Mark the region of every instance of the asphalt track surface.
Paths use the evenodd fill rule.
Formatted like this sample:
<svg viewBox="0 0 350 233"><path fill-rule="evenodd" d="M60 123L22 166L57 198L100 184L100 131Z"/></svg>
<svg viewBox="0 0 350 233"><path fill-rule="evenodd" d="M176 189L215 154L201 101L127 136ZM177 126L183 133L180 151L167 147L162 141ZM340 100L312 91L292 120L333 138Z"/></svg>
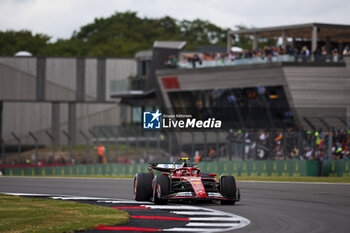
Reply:
<svg viewBox="0 0 350 233"><path fill-rule="evenodd" d="M231 232L260 232L264 233L283 232L350 232L350 184L344 184L285 183L273 182L237 182L241 192L242 200L234 206L222 206L218 203L210 204L198 204L198 206L223 211L244 217L252 221L249 225L243 228ZM0 177L0 192L31 193L62 195L86 196L125 199L132 199L132 179L103 179L99 178L95 179L73 178L44 178Z"/></svg>

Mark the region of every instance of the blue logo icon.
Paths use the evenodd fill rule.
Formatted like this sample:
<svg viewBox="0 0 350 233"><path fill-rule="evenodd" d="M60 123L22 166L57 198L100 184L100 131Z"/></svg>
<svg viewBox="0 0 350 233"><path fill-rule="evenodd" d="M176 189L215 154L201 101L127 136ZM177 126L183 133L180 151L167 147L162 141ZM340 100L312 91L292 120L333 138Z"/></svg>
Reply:
<svg viewBox="0 0 350 233"><path fill-rule="evenodd" d="M146 129L160 129L161 127L161 114L158 109L156 112L143 112L143 128Z"/></svg>

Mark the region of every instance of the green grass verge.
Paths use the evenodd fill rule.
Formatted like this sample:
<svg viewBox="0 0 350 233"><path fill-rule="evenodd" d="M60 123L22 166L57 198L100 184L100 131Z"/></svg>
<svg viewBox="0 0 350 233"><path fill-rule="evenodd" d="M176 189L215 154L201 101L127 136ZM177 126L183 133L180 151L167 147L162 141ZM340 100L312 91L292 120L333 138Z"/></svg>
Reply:
<svg viewBox="0 0 350 233"><path fill-rule="evenodd" d="M49 199L31 198L27 198L0 194L0 232L13 233L26 232L49 233L71 232L81 230L91 229L96 226L101 225L114 225L126 223L129 221L129 215L125 212L110 208L99 206L66 201L53 200Z"/></svg>

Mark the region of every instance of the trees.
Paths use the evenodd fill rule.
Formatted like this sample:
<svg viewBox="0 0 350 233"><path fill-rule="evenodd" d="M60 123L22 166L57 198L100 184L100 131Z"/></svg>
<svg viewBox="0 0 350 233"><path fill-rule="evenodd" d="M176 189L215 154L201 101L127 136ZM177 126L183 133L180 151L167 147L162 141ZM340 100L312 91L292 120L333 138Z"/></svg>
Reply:
<svg viewBox="0 0 350 233"><path fill-rule="evenodd" d="M78 31L74 31L70 39L59 39L55 42L50 42L50 37L43 34L33 34L29 31L10 31L0 32L0 55L12 55L21 50L25 50L30 52L35 56L41 55L54 56L104 56L127 57L134 57L135 53L141 50L147 50L151 48L155 40L180 41L187 41L186 50L193 50L198 46L209 45L226 46L226 36L229 29L220 27L208 21L204 20L196 19L192 21L186 20L179 21L171 17L167 16L160 18L145 18L138 17L136 12L117 12L111 16L106 18L96 18L92 23L82 26ZM251 38L240 37L236 45L245 48L251 48Z"/></svg>
<svg viewBox="0 0 350 233"><path fill-rule="evenodd" d="M5 32L0 31L0 55L13 56L16 52L21 51L27 51L37 55L41 55L42 50L47 44L50 39L50 37L46 35L42 34L33 34L29 30L16 31L10 30Z"/></svg>

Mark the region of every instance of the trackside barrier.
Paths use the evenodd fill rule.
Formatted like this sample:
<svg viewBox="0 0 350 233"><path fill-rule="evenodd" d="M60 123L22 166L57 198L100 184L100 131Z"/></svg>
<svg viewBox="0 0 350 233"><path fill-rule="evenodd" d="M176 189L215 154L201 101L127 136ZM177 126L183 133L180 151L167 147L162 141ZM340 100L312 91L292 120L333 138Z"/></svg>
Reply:
<svg viewBox="0 0 350 233"><path fill-rule="evenodd" d="M253 160L233 160L235 161L217 162L202 162L198 164L203 173L209 173L224 174L238 176L318 176L318 161L298 160L261 160L257 161ZM63 166L37 167L13 167L5 168L5 175L14 176L102 176L132 176L138 172L147 172L148 164L91 164L87 165ZM322 176L350 176L350 170L349 172L350 160L326 160L322 162Z"/></svg>
<svg viewBox="0 0 350 233"><path fill-rule="evenodd" d="M295 160L263 160L259 161L247 160L243 161L238 159L237 161L215 162L203 162L198 165L204 173L209 173L224 174L238 176L317 176L317 161Z"/></svg>
<svg viewBox="0 0 350 233"><path fill-rule="evenodd" d="M92 164L90 165L61 166L41 167L13 167L5 168L5 175L14 176L102 176L134 176L138 172L146 172L149 170L147 169L148 165L146 164Z"/></svg>
<svg viewBox="0 0 350 233"><path fill-rule="evenodd" d="M227 174L237 176L317 176L317 161L295 160L264 160L260 161L246 160L245 161L237 160L238 161L215 162L202 162L198 165L204 173ZM16 176L101 176L132 176L138 172L147 172L148 164L91 164L87 165L63 166L37 167L11 167L5 169L5 175ZM331 164L325 163L330 169L324 169L324 175L343 175L349 174L349 161L344 161L347 163L340 161L325 161Z"/></svg>
<svg viewBox="0 0 350 233"><path fill-rule="evenodd" d="M328 176L335 177L333 176L341 177L350 176L349 165L350 167L350 160L324 160L323 163L322 175L324 176Z"/></svg>

